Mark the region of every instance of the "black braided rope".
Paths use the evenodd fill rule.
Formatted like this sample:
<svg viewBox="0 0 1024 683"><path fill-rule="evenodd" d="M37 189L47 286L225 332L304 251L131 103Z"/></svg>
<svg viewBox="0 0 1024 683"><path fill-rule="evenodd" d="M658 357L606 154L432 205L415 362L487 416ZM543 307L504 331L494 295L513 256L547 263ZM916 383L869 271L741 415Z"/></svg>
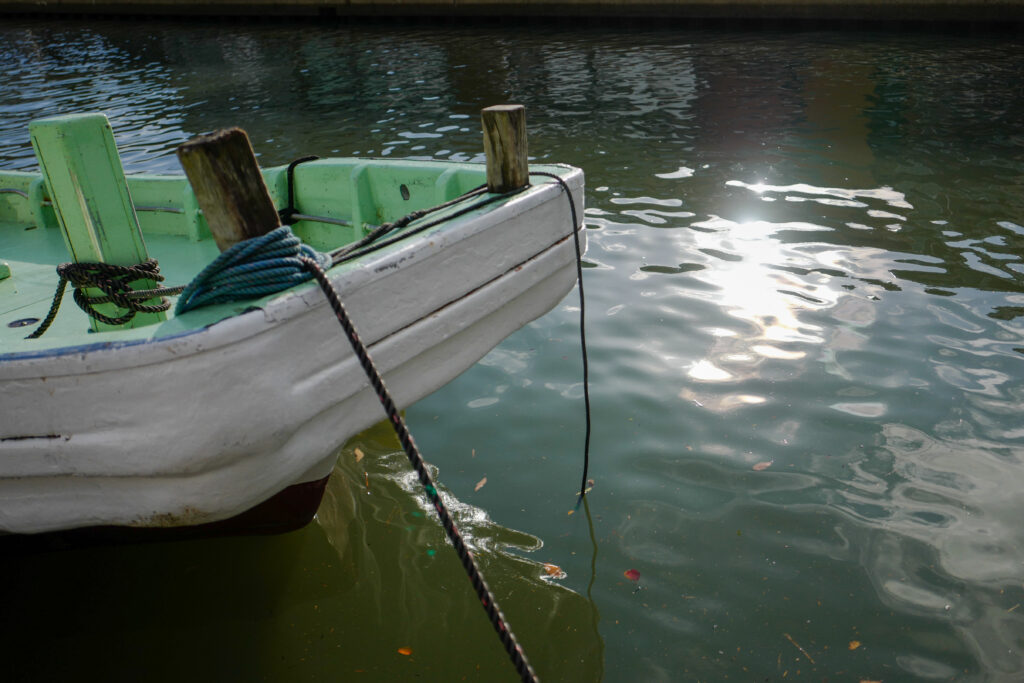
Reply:
<svg viewBox="0 0 1024 683"><path fill-rule="evenodd" d="M334 265L359 257L365 254L382 248L441 223L446 222L484 205L503 199L506 195L500 195L487 199L480 203L471 205L399 235L384 241L377 241L389 232L407 227L411 223L430 214L453 206L470 198L486 194L487 188L485 184L452 199L431 207L414 211L392 222L388 222L376 227L359 241L342 247L331 252L332 260Z"/></svg>
<svg viewBox="0 0 1024 683"><path fill-rule="evenodd" d="M40 338L55 320L68 282L74 287L74 300L81 309L93 318L110 325L122 325L134 318L137 313L151 313L164 312L170 308L170 301L163 297L179 294L184 287L165 287L141 290L135 290L130 286L141 279L161 283L165 278L160 274L158 262L154 259L148 259L142 263L131 266L120 266L97 262L67 263L58 265L56 269L60 279L50 310L38 327L26 339ZM126 311L122 314L111 316L96 310L95 306L106 303L112 303ZM85 293L86 288L95 288L102 291L104 295L92 296ZM144 301L160 297L160 303L147 305Z"/></svg>
<svg viewBox="0 0 1024 683"><path fill-rule="evenodd" d="M529 683L539 681L515 637L508 627L502 613L453 520L442 500L413 439L383 382L381 375L376 368L336 292L320 265L311 259L302 258L305 267L316 279L343 329L361 365L383 406L404 450L440 520L487 615L522 681Z"/></svg>

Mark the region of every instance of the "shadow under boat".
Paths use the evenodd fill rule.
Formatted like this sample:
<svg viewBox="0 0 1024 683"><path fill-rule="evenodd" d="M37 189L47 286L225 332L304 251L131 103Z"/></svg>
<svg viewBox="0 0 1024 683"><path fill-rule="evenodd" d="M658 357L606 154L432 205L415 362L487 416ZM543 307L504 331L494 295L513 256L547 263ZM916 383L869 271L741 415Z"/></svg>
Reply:
<svg viewBox="0 0 1024 683"><path fill-rule="evenodd" d="M386 423L350 439L326 485L315 523L280 535L173 540L165 543L12 546L0 543L0 578L5 588L0 611L0 638L5 644L4 664L11 680L271 680L301 681L364 675L367 680L403 680L417 675L428 680L511 680L515 675L436 519L409 477L409 467ZM603 649L593 603L546 575L543 564L525 556L543 545L538 538L494 524L483 511L444 495L537 673L546 680L601 680ZM355 448L364 455L357 464Z"/></svg>

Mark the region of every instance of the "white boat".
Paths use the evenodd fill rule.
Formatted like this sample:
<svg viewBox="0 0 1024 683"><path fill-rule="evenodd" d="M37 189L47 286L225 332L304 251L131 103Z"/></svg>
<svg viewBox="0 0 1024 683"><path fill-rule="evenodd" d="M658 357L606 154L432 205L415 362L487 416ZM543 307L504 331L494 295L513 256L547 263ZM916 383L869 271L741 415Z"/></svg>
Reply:
<svg viewBox="0 0 1024 683"><path fill-rule="evenodd" d="M46 315L58 283L55 265L70 260L59 200L51 200L50 183L39 174L0 171L0 290L0 533L25 534L94 527L193 527L217 524L233 530L278 531L304 525L314 513L340 447L351 436L384 418L382 409L321 291L311 281L255 300L216 304L134 327L97 325L69 301L40 338L24 338ZM483 164L391 160L323 159L297 165L291 179L296 234L320 251L336 250L364 236L376 224L397 219L413 210L449 203L327 270L399 407L408 406L455 378L511 333L554 307L576 283L576 258L567 192L550 177L536 175L528 188L513 194L466 193L485 182ZM184 284L218 255L185 176L128 176L126 185L149 253L171 284ZM564 179L582 216L583 172L561 164L530 167ZM282 166L262 171L272 198L281 207L289 195L289 170Z"/></svg>

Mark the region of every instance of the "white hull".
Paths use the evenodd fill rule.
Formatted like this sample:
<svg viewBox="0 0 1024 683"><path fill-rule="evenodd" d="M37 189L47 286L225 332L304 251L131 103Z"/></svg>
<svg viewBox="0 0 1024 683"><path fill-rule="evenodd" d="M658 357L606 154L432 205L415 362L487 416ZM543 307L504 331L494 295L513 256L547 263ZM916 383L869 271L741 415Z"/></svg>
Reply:
<svg viewBox="0 0 1024 683"><path fill-rule="evenodd" d="M94 526L189 526L227 519L246 511L289 486L326 477L333 467L336 450L352 435L383 418L383 412L324 297L313 284L255 310L181 336L152 341L0 355L0 532L33 533ZM359 268L336 267L330 274L399 407L405 407L453 379L515 330L554 307L575 284L575 252L571 237L568 203L558 185L549 185L442 234L398 244L361 261ZM566 176L582 217L582 172Z"/></svg>

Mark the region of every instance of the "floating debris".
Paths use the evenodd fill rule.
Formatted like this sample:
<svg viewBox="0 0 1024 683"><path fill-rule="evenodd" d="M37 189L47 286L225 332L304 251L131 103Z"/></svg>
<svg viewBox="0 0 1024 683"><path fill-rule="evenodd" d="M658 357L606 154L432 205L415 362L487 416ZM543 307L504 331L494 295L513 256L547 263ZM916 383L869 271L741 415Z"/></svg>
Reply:
<svg viewBox="0 0 1024 683"><path fill-rule="evenodd" d="M543 572L549 577L553 579L562 579L567 576L566 572L559 566L551 563L543 563Z"/></svg>
<svg viewBox="0 0 1024 683"><path fill-rule="evenodd" d="M783 633L784 637L792 643L812 664L816 664L815 660L811 657L807 651L803 648L787 633Z"/></svg>

